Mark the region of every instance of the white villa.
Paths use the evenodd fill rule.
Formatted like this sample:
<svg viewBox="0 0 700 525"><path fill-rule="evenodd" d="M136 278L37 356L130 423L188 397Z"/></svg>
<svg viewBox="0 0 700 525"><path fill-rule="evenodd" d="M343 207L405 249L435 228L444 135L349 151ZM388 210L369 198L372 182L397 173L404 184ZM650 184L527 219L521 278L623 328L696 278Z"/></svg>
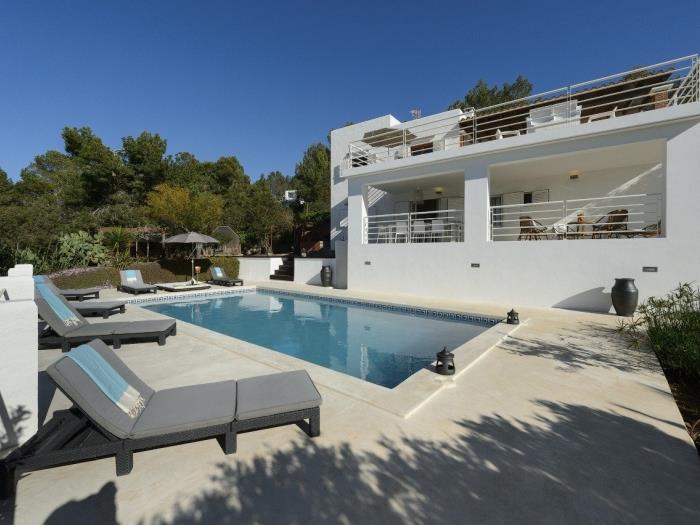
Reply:
<svg viewBox="0 0 700 525"><path fill-rule="evenodd" d="M492 107L449 111L404 122L388 115L334 130L331 134L332 208L331 243L336 253L336 284L351 290L409 294L467 301L530 305L606 311L610 308L610 288L617 277L635 278L641 298L666 293L682 281L700 281L700 220L694 216L700 194L700 88L698 56L694 55L550 91Z"/></svg>

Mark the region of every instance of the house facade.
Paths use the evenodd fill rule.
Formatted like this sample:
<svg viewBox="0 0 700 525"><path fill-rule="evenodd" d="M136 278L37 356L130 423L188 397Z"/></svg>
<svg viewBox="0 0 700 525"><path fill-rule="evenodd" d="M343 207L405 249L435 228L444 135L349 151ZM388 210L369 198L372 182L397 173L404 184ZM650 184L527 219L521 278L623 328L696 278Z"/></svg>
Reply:
<svg viewBox="0 0 700 525"><path fill-rule="evenodd" d="M571 86L492 107L458 109L404 122L388 115L335 130L331 134L331 244L336 253L336 281L351 290L396 293L467 301L569 308L600 311L610 310L610 289L617 277L635 278L641 298L667 293L680 282L700 281L700 220L695 216L700 195L700 76L697 56L690 56Z"/></svg>

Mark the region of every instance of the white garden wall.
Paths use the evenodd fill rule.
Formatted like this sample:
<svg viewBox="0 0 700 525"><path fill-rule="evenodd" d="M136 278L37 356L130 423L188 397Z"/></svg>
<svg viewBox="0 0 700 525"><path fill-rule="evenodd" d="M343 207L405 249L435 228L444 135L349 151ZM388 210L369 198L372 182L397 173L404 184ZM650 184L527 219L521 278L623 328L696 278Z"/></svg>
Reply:
<svg viewBox="0 0 700 525"><path fill-rule="evenodd" d="M27 268L12 273L23 276L0 277L0 290L5 289L10 300L0 297L0 395L0 450L10 448L23 443L37 431L38 425L38 351L37 310L34 300L34 289L30 266L27 275Z"/></svg>
<svg viewBox="0 0 700 525"><path fill-rule="evenodd" d="M244 280L244 284L247 281L270 281L270 276L283 262L282 257L246 257L242 256L238 258L240 264L239 269L239 278Z"/></svg>
<svg viewBox="0 0 700 525"><path fill-rule="evenodd" d="M332 282L334 286L336 281L335 270L335 259L331 258L303 258L297 257L294 261L294 282L302 284L321 285L321 279L320 274L323 266L330 266L333 272L333 277Z"/></svg>

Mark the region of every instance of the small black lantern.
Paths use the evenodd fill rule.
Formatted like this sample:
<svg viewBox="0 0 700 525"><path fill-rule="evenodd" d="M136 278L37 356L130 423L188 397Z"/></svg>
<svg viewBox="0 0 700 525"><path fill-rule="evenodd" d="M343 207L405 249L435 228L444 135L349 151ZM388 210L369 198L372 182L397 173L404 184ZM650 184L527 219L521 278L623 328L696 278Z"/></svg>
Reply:
<svg viewBox="0 0 700 525"><path fill-rule="evenodd" d="M454 358L454 354L450 352L445 347L436 355L437 359L435 367L437 373L441 375L453 375L455 372Z"/></svg>
<svg viewBox="0 0 700 525"><path fill-rule="evenodd" d="M518 325L519 323L519 314L513 309L507 313L507 324Z"/></svg>

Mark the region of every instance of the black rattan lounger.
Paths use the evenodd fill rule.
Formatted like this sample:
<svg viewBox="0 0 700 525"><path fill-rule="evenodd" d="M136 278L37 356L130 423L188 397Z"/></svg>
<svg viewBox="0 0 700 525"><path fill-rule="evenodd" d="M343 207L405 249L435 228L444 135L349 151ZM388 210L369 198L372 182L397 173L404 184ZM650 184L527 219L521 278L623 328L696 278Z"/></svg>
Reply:
<svg viewBox="0 0 700 525"><path fill-rule="evenodd" d="M120 276L121 284L117 286L117 290L133 294L148 293L157 293L158 288L154 285L144 283L140 270L124 270L120 272Z"/></svg>
<svg viewBox="0 0 700 525"><path fill-rule="evenodd" d="M170 335L176 335L176 323L173 319L155 320L146 320L126 322L116 322L90 323L60 295L56 294L45 284L37 283L35 287L35 301L37 305L39 316L47 323L47 328L39 337L39 343L43 345L60 345L64 352L69 350L71 346L98 338L106 342L112 343L115 348L120 348L122 342L129 340L157 340L159 345L164 345L166 338Z"/></svg>
<svg viewBox="0 0 700 525"><path fill-rule="evenodd" d="M243 280L241 279L228 277L222 267L215 266L210 268L210 273L212 277L208 282L212 284L224 286L228 286L243 285Z"/></svg>
<svg viewBox="0 0 700 525"><path fill-rule="evenodd" d="M286 372L236 381L234 380L155 391L138 378L103 342L95 340L89 343L126 382L138 391L145 401L145 406L138 416L131 418L108 397L74 360L65 356L47 368L47 375L74 404L71 409L56 411L50 421L32 438L0 462L0 498L13 496L18 476L25 472L115 455L117 476L129 474L133 467L133 452L216 437L225 454L236 452L238 433L295 423L311 437L320 436L320 407L322 400L313 382L305 371Z"/></svg>
<svg viewBox="0 0 700 525"><path fill-rule="evenodd" d="M58 289L46 275L38 275L33 277L36 283L45 283L53 287L55 291L64 297L68 300L82 301L88 299L99 298L100 288L63 289Z"/></svg>

